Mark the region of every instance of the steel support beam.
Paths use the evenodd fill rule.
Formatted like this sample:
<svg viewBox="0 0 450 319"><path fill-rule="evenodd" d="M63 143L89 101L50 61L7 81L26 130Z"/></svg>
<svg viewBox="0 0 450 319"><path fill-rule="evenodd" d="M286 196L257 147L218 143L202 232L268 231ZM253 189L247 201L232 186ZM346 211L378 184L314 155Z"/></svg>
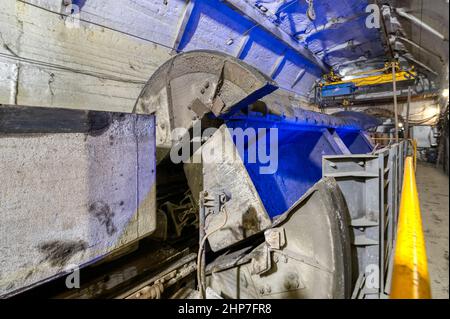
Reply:
<svg viewBox="0 0 450 319"><path fill-rule="evenodd" d="M442 57L438 54L421 46L413 41L407 38L400 36L396 36L396 39L400 40L407 43L416 48L424 52L429 55L432 55L439 59L442 64L444 64L444 61Z"/></svg>
<svg viewBox="0 0 450 319"><path fill-rule="evenodd" d="M406 121L405 126L405 138L409 138L409 117L410 113L411 97L411 87L408 87L407 107Z"/></svg>
<svg viewBox="0 0 450 319"><path fill-rule="evenodd" d="M242 58L242 54L244 51L244 50L249 42L250 36L250 31L243 36L240 42L240 44L237 51L235 55L236 58L240 59Z"/></svg>
<svg viewBox="0 0 450 319"><path fill-rule="evenodd" d="M291 89L293 89L300 81L303 77L306 71L307 70L304 69L300 70L294 81L291 86Z"/></svg>
<svg viewBox="0 0 450 319"><path fill-rule="evenodd" d="M188 23L190 19L190 17L195 5L195 0L187 0L182 16L180 19L177 30L178 30L173 45L172 44L173 49L171 52L172 55L176 54L180 51L178 49L184 35L185 30Z"/></svg>
<svg viewBox="0 0 450 319"><path fill-rule="evenodd" d="M276 74L277 74L280 69L282 65L284 60L285 60L285 53L282 53L277 59L275 63L272 68L271 72L270 72L269 76L273 79Z"/></svg>
<svg viewBox="0 0 450 319"><path fill-rule="evenodd" d="M443 41L447 40L444 35L420 19L411 14L406 12L407 11L403 8L396 8L395 11L398 15L409 20L413 23L425 30L426 30L437 37Z"/></svg>
<svg viewBox="0 0 450 319"><path fill-rule="evenodd" d="M402 57L411 62L412 62L418 66L426 70L436 76L439 74L434 70L428 66L412 57L412 56L405 54L406 55L402 55Z"/></svg>
<svg viewBox="0 0 450 319"><path fill-rule="evenodd" d="M393 87L393 93L394 103L395 123L395 137L397 144L399 140L398 127L399 129L398 114L397 95L396 80L396 62L392 62L392 67Z"/></svg>
<svg viewBox="0 0 450 319"><path fill-rule="evenodd" d="M389 53L391 58L395 58L395 54L390 41L389 35L387 29L386 19L385 15L388 16L390 16L391 11L389 6L383 6L382 9L381 16L380 14L382 25L383 33L386 44L389 50ZM379 3L380 2L376 0L375 3L376 3L378 7L380 7Z"/></svg>
<svg viewBox="0 0 450 319"><path fill-rule="evenodd" d="M311 51L303 46L293 39L291 35L282 30L256 11L251 5L244 1L238 0L225 0L224 3L228 4L232 8L238 11L242 14L247 17L267 31L280 40L285 44L293 49L304 57L319 67L323 72L328 73L330 70L329 66L328 66Z"/></svg>

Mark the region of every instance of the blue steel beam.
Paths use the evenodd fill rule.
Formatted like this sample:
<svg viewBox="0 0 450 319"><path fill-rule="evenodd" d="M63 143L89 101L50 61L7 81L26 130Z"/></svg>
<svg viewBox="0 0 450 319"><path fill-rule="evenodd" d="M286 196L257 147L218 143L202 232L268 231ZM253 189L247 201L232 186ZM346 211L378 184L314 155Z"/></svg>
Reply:
<svg viewBox="0 0 450 319"><path fill-rule="evenodd" d="M290 108L273 110L269 108L266 114L249 110L245 113L241 112L229 116L227 115L221 117L224 119L230 121L240 120L238 121L261 122L272 123L275 127L278 123L283 126L297 126L339 129L347 130L360 131L366 128L369 128L367 121L363 122L353 118L349 115L348 117L342 116L333 116L312 111L305 110L300 108ZM372 126L376 126L377 122L373 122Z"/></svg>
<svg viewBox="0 0 450 319"><path fill-rule="evenodd" d="M186 27L188 24L193 10L195 5L195 0L187 0L182 16L179 22L177 34L174 41L173 45L173 49L171 52L172 55L178 53L179 51L179 46L184 35Z"/></svg>
<svg viewBox="0 0 450 319"><path fill-rule="evenodd" d="M250 18L250 19L277 38L300 54L305 58L320 68L323 72L327 73L330 71L330 67L327 65L311 51L294 40L291 35L288 34L283 30L279 28L271 22L261 15L257 13L253 6L250 5L244 1L238 0L225 0L225 3L227 3L234 9L238 11L243 15Z"/></svg>

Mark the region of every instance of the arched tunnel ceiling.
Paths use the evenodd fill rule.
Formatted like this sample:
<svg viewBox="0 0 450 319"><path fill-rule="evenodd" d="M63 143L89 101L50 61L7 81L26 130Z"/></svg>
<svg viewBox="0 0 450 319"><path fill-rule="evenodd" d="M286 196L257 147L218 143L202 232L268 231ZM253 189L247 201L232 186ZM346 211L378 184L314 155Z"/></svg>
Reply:
<svg viewBox="0 0 450 319"><path fill-rule="evenodd" d="M366 28L367 7L375 1L368 0L162 0L72 0L80 9L82 19L141 38L170 49L172 53L202 49L217 50L234 56L248 63L274 79L282 88L304 97L310 96L314 82L331 67L345 75L359 70L380 68L390 58L387 43L382 29ZM446 42L432 36L406 19L397 16L394 10L387 25L393 25L392 32L403 32L403 36L438 53L444 60L444 64L448 66L448 0L393 0L380 2L404 9L443 33ZM445 78L448 72L439 60L408 44L392 43L401 55L412 56L416 61L436 71L438 78ZM28 2L56 11L62 11L61 1L45 0L28 0ZM315 20L311 19L307 13L310 4L314 8ZM415 63L403 58L403 64L407 66Z"/></svg>
<svg viewBox="0 0 450 319"><path fill-rule="evenodd" d="M448 64L449 44L448 40L449 32L449 0L398 0L391 1L391 5L396 8L404 9L404 11L422 21L442 35L445 41L435 34L420 27L409 19L399 16L397 18L405 37L409 40L429 51L429 52L419 49L416 45L403 41L405 48L416 60L438 73L438 79L442 82L441 86L448 89Z"/></svg>
<svg viewBox="0 0 450 319"><path fill-rule="evenodd" d="M246 7L235 3L246 3L255 10L301 45L308 49L317 57L342 75L347 75L364 70L369 70L382 67L385 61L391 60L393 56L399 60L404 68L414 67L425 76L435 83L447 87L448 73L448 0L400 0L382 1L372 0L368 1L348 0L343 1L289 0L249 0L241 1L227 0L234 5L241 8ZM369 28L367 24L369 16L373 11L373 5L377 5L380 9L380 28ZM308 15L309 7L313 7L314 19ZM417 21L406 18L400 11L404 12ZM418 26L423 22L425 27Z"/></svg>
<svg viewBox="0 0 450 319"><path fill-rule="evenodd" d="M315 81L324 73L332 68L337 69L348 65L350 60L365 63L373 68L382 66L386 58L380 31L379 29L370 29L365 26L367 16L366 9L369 3L365 1L357 0L335 1L313 1L315 20L310 19L307 14L309 5L306 0L289 0L285 1L267 0L236 1L232 0L218 1L201 1L197 0L179 45L179 50L189 50L201 48L218 48L223 51L234 55L271 76L283 88L303 96L308 96Z"/></svg>
<svg viewBox="0 0 450 319"><path fill-rule="evenodd" d="M354 1L350 0L340 1L312 1L315 14L315 20L311 20L307 14L309 4L304 0L300 1L252 0L251 3L261 11L266 11L266 17L289 35L311 51L328 65L337 69L350 61L359 60L364 61L378 59L384 59L385 52L378 29L368 29L365 25L368 14L365 12L369 1Z"/></svg>

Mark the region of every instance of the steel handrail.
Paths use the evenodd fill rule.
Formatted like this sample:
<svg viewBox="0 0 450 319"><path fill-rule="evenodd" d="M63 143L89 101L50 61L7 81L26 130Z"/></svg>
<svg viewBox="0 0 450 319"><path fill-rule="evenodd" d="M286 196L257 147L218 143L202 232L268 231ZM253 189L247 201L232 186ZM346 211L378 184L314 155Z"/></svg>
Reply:
<svg viewBox="0 0 450 319"><path fill-rule="evenodd" d="M410 155L405 161L404 175L397 232L395 248L394 263L390 299L427 299L431 298L431 293L426 252L419 201L413 164L413 159Z"/></svg>

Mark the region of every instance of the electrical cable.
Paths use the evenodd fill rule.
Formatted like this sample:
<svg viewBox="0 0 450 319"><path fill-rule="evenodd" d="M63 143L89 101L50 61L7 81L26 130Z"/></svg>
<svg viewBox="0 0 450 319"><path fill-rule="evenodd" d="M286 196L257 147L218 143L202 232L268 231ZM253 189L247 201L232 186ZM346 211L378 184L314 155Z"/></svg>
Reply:
<svg viewBox="0 0 450 319"><path fill-rule="evenodd" d="M202 278L202 257L205 244L208 237L214 233L222 229L226 224L228 220L228 214L226 209L224 205L221 210L224 212L224 216L225 216L223 224L219 227L218 227L204 236L200 244L197 259L197 275L198 287L200 294L200 296L204 297L204 278Z"/></svg>

